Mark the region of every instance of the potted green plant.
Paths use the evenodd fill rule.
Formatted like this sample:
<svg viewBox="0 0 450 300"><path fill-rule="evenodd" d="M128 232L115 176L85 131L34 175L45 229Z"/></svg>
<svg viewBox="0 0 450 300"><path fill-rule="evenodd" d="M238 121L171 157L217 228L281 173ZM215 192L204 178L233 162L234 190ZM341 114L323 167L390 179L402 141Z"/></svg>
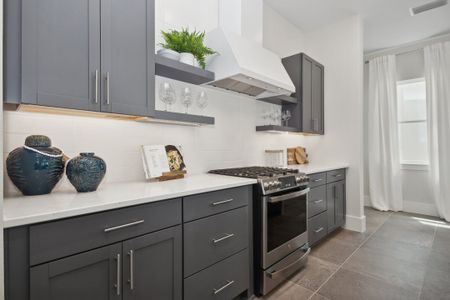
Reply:
<svg viewBox="0 0 450 300"><path fill-rule="evenodd" d="M184 28L180 31L176 30L162 31L162 35L164 39L164 43L160 45L164 48L157 53L159 54L168 57L168 55L174 58L177 56L172 52L179 53L179 61L187 64L194 65L198 64L203 70L206 65L205 60L208 55L217 54L214 50L205 46L204 43L205 32L201 32L195 31L191 32L186 28Z"/></svg>

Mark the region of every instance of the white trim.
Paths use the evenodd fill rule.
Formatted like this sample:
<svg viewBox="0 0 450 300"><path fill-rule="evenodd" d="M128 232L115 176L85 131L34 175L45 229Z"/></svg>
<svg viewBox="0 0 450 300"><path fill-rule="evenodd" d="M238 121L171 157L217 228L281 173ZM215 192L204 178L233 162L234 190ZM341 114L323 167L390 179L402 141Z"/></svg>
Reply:
<svg viewBox="0 0 450 300"><path fill-rule="evenodd" d="M429 164L424 162L404 162L402 163L401 164L401 170L420 171L429 171Z"/></svg>
<svg viewBox="0 0 450 300"><path fill-rule="evenodd" d="M435 216L438 217L439 215L435 204L431 203L427 203L408 201L404 201L403 204L403 211L406 212L420 214L431 216Z"/></svg>
<svg viewBox="0 0 450 300"><path fill-rule="evenodd" d="M408 43L394 47L378 50L365 54L364 57L365 62L380 56L388 55L392 54L396 55L400 54L414 51L422 49L426 46L432 44L436 43L450 40L450 34L446 34L439 36Z"/></svg>
<svg viewBox="0 0 450 300"><path fill-rule="evenodd" d="M365 232L366 230L366 217L364 216L360 217L348 215L346 215L346 220L345 229L358 232Z"/></svg>

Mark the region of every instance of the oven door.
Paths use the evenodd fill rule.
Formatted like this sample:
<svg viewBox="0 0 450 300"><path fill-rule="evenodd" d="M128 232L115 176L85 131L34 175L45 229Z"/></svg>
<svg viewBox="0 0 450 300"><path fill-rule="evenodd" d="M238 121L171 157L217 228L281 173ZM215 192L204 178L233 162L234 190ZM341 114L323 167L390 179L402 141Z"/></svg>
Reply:
<svg viewBox="0 0 450 300"><path fill-rule="evenodd" d="M307 196L310 189L308 188L302 190L274 196L265 196L262 213L263 224L262 233L263 250L262 261L263 269L267 269L272 265L282 259L308 242L307 227Z"/></svg>

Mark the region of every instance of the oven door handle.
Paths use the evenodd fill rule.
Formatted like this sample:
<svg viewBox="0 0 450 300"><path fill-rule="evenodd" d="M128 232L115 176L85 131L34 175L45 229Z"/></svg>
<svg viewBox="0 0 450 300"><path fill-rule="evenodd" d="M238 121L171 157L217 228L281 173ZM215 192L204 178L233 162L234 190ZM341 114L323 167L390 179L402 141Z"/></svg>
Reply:
<svg viewBox="0 0 450 300"><path fill-rule="evenodd" d="M306 195L310 190L310 188L309 188L304 189L304 190L287 194L279 196L271 197L269 197L267 201L270 203L275 203L287 200L298 197Z"/></svg>
<svg viewBox="0 0 450 300"><path fill-rule="evenodd" d="M293 262L279 270L277 270L273 272L268 273L268 276L272 279L276 279L276 277L277 277L286 270L287 270L296 264L304 259L310 253L311 249L309 246L308 248L305 252L301 257L297 259Z"/></svg>

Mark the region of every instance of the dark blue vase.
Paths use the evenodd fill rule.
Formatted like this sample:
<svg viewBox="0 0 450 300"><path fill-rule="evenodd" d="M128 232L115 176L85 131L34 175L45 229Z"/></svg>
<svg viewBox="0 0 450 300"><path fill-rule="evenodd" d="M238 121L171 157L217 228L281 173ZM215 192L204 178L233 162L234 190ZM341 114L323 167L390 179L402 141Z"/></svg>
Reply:
<svg viewBox="0 0 450 300"><path fill-rule="evenodd" d="M38 195L50 193L61 178L64 171L65 163L65 159L61 150L57 148L51 147L51 141L48 137L40 135L34 135L26 138L24 147L17 148L9 153L6 162L7 173L14 185L25 195Z"/></svg>
<svg viewBox="0 0 450 300"><path fill-rule="evenodd" d="M69 180L78 192L90 192L95 191L98 187L104 176L106 172L106 164L104 160L94 155L94 153L80 153L80 155L70 160L67 165L66 174Z"/></svg>

